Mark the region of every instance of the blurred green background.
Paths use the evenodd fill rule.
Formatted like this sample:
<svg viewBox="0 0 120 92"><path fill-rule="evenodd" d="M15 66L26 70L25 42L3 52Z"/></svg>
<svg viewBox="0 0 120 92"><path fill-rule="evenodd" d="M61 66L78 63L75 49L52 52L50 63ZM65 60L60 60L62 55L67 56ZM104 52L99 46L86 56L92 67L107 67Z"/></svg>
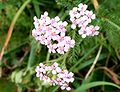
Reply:
<svg viewBox="0 0 120 92"><path fill-rule="evenodd" d="M2 48L6 38L8 30L14 17L21 7L26 1L30 1L24 8L20 15L16 21L12 34L12 35L6 49L5 50L4 55L1 61L0 62L0 69L2 72L2 76L0 79L0 92L36 92L34 91L41 92L65 92L67 91L62 91L57 87L51 87L45 86L40 82L38 78L35 77L35 67L41 62L45 61L47 53L47 49L46 47L41 45L37 42L34 39L31 35L31 32L34 27L33 24L33 17L36 16L40 19L40 15L45 11L48 11L50 17L54 17L58 15L62 20L68 20L69 18L68 14L69 10L76 6L80 3L85 3L88 5L88 9L94 11L97 17L96 21L92 23L100 26L100 35L96 37L90 38L85 38L81 43L81 39L80 36L76 34L75 40L78 45L75 45L75 48L71 50L66 62L66 64L68 71L72 66L76 65L75 66L72 70L75 74L75 80L73 84L70 86L74 89L70 92L73 92L78 89L81 85L87 84L91 82L103 81L107 81L119 86L120 84L120 0L98 0L99 4L99 9L95 11L92 0L0 0L0 52ZM112 86L105 86L101 85L101 86L82 91L80 92L120 92L120 89L116 88ZM94 60L99 49L100 45L104 46L103 47L99 57L98 62L95 68L90 77L86 80L84 79L87 72L90 68ZM51 54L51 58L49 59L55 59L60 56L59 54L53 55L55 54ZM70 32L69 35L72 35L72 32ZM78 92L80 91L76 91L74 92ZM77 64L75 63L78 62Z"/></svg>

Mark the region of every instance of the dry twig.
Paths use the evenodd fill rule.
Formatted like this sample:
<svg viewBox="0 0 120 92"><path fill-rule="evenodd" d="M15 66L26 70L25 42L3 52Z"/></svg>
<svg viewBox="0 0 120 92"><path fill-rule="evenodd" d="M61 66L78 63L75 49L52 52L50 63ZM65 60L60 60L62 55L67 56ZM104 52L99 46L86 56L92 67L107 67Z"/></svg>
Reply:
<svg viewBox="0 0 120 92"><path fill-rule="evenodd" d="M23 58L22 56L18 62L19 65L22 63L27 54L28 54L29 50L26 50L23 56ZM18 65L15 64L15 65L11 67L11 66L8 65L6 60L5 59L4 63L7 68L11 70L15 69Z"/></svg>
<svg viewBox="0 0 120 92"><path fill-rule="evenodd" d="M13 19L13 20L9 28L5 41L0 53L0 63L1 65L1 61L4 54L4 50L6 49L12 34L14 26L18 18L22 12L23 10L26 6L31 0L29 0L25 1L25 2L17 12ZM2 75L2 68L0 68L0 78Z"/></svg>
<svg viewBox="0 0 120 92"><path fill-rule="evenodd" d="M92 2L96 11L97 9L98 11L99 5L97 0L92 0Z"/></svg>
<svg viewBox="0 0 120 92"><path fill-rule="evenodd" d="M116 55L120 61L120 53L116 50L115 49Z"/></svg>
<svg viewBox="0 0 120 92"><path fill-rule="evenodd" d="M120 80L118 79L118 75L111 70L106 67L100 67L97 69L104 69L107 73L105 74L107 74L109 78L112 78L110 79L114 81L114 83L115 83L119 85L120 85Z"/></svg>
<svg viewBox="0 0 120 92"><path fill-rule="evenodd" d="M85 77L86 80L90 74L93 70L98 60L102 49L102 45L101 45L98 52L96 57L93 63L93 64L89 70Z"/></svg>

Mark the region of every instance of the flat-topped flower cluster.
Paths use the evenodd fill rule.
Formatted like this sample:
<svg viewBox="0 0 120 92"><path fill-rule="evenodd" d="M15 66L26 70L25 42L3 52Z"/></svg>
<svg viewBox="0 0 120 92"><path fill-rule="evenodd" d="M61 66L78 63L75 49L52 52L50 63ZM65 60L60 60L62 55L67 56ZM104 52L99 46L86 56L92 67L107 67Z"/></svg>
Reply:
<svg viewBox="0 0 120 92"><path fill-rule="evenodd" d="M51 18L48 16L48 12L44 12L43 16L42 14L39 20L37 17L34 17L34 24L35 28L32 31L32 33L33 37L43 45L46 45L50 53L56 53L63 54L69 50L69 49L74 47L75 45L75 40L70 37L71 36L66 36L66 32L67 30L66 28L68 24L66 21L62 22L58 16L54 17L56 18ZM71 90L70 86L69 88L69 83L74 81L73 74L72 72L68 72L68 71L63 69L60 67L59 67L58 63L54 63L51 65L49 65L41 63L36 68L36 72L37 72L36 76L42 81L51 85L56 85L60 86L62 90L66 89L67 91ZM99 31L99 26L95 26L90 24L92 20L93 20L96 18L92 11L87 10L87 5L85 4L80 3L78 6L79 7L75 7L69 12L70 18L70 20L72 24L70 24L72 29L72 30L76 29L80 30L77 32L84 38L88 36L94 36L99 34L98 29Z"/></svg>
<svg viewBox="0 0 120 92"><path fill-rule="evenodd" d="M72 72L68 72L68 71L63 69L59 67L58 63L53 63L52 65L48 66L42 63L40 63L39 66L36 67L36 70L37 74L36 75L40 80L45 82L46 83L50 84L51 85L55 85L53 86L57 85L60 86L63 91L65 89L69 91L70 90L72 89L69 87L69 83L74 81L73 74Z"/></svg>
<svg viewBox="0 0 120 92"><path fill-rule="evenodd" d="M59 20L61 19L57 16L54 18L50 19L50 17L48 17L48 13L46 12L44 12L43 16L42 14L40 19L39 19L36 17L34 17L34 21L35 29L32 30L32 34L35 38L38 41L42 44L47 46L49 50L50 54L51 52L54 53L58 52L60 54L64 54L64 52L66 52L70 49L68 48L73 48L75 44L75 41L68 36L65 36L65 32L67 31L65 27L66 27L68 23L65 21L63 22Z"/></svg>
<svg viewBox="0 0 120 92"><path fill-rule="evenodd" d="M69 50L69 49L74 47L75 43L75 40L70 37L71 36L66 36L66 34L65 34L67 30L66 31L66 27L68 24L65 20L63 23L57 15L55 18L51 18L48 16L48 12L44 12L44 14L40 16L42 17L39 19L36 17L34 17L34 24L35 28L32 30L32 34L35 38L38 41L42 44L47 46L49 50L50 54L52 51L52 53L56 53L63 54ZM74 29L79 28L79 35L81 35L83 39L84 38L87 36L94 36L99 34L98 29L99 31L99 26L96 26L90 25L91 21L95 19L96 18L95 13L94 15L92 11L87 10L87 5L85 4L80 3L78 6L79 7L74 7L69 13L70 17L70 21L72 22L71 28Z"/></svg>
<svg viewBox="0 0 120 92"><path fill-rule="evenodd" d="M99 26L88 25L90 24L88 23L92 23L90 22L96 18L95 14L92 13L94 12L87 10L87 7L89 7L85 4L80 3L78 6L79 7L75 7L71 10L70 10L69 14L70 16L70 20L72 23L71 27L72 29L76 29L76 27L79 27L80 28L79 33L80 36L81 34L82 38L85 38L87 36L94 36L99 34L100 33L96 30L99 30Z"/></svg>

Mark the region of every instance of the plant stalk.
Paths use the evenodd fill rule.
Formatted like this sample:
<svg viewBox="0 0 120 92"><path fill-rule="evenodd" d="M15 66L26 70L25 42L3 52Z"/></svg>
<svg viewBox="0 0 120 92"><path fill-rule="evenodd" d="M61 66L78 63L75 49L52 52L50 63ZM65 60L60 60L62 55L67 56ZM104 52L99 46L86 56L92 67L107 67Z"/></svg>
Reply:
<svg viewBox="0 0 120 92"><path fill-rule="evenodd" d="M26 0L17 12L13 19L8 31L5 41L0 53L0 64L1 66L1 61L4 54L4 50L6 49L12 34L13 30L13 29L18 18L24 9L28 4L28 2L29 4L31 0ZM2 68L0 68L0 78L2 75Z"/></svg>

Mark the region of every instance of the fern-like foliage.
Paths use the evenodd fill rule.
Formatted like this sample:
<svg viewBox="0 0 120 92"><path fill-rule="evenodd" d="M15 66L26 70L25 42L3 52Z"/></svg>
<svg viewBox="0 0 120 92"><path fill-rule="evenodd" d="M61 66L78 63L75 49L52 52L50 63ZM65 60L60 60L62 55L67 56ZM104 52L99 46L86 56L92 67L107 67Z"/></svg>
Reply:
<svg viewBox="0 0 120 92"><path fill-rule="evenodd" d="M73 63L76 63L80 55L80 53L81 49L80 44L82 40L80 37L80 34L79 36L77 32L76 31L75 37L75 41L76 43L73 49L71 50L70 50L69 54L70 52L69 56L69 60L67 60Z"/></svg>
<svg viewBox="0 0 120 92"><path fill-rule="evenodd" d="M106 36L110 44L116 49L120 50L120 17L119 19L120 13L119 14L120 4L120 0L113 0L115 1L106 0L106 1L102 3L101 8L99 12L99 16L100 14L103 20L102 27L103 25L103 31L106 31Z"/></svg>
<svg viewBox="0 0 120 92"><path fill-rule="evenodd" d="M56 0L57 3L62 6L67 8L68 10L73 8L73 7L78 5L79 3L83 2L87 3L85 2L88 2L88 0Z"/></svg>

